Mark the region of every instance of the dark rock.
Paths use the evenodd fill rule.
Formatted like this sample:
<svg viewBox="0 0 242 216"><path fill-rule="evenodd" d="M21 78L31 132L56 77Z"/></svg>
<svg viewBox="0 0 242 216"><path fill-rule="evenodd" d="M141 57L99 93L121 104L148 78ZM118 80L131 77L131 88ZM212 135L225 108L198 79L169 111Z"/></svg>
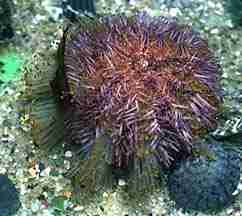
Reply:
<svg viewBox="0 0 242 216"><path fill-rule="evenodd" d="M233 22L235 26L242 26L242 1L240 0L224 0L224 7L226 11L230 14L232 21Z"/></svg>
<svg viewBox="0 0 242 216"><path fill-rule="evenodd" d="M39 169L40 173L46 168L44 163L43 162L39 162L38 165L39 165Z"/></svg>
<svg viewBox="0 0 242 216"><path fill-rule="evenodd" d="M231 150L225 151L221 145L213 145L209 144L206 151L209 157L204 154L197 156L193 156L185 160L181 161L169 176L168 179L168 185L170 196L176 203L177 207L187 210L192 209L194 210L207 212L214 211L218 211L227 206L233 201L233 197L232 193L235 191L240 179L240 156L236 152Z"/></svg>
<svg viewBox="0 0 242 216"><path fill-rule="evenodd" d="M130 167L126 168L119 168L111 166L111 171L113 176L116 180L117 182L120 179L128 180L128 179L130 175L131 170Z"/></svg>
<svg viewBox="0 0 242 216"><path fill-rule="evenodd" d="M12 24L11 13L11 9L12 5L13 5L11 0L0 0L0 40L3 40L12 38L14 36L14 32L11 25Z"/></svg>
<svg viewBox="0 0 242 216"><path fill-rule="evenodd" d="M15 214L19 208L21 204L20 203L19 196L17 191L14 185L9 178L5 175L0 175L0 216L9 216Z"/></svg>

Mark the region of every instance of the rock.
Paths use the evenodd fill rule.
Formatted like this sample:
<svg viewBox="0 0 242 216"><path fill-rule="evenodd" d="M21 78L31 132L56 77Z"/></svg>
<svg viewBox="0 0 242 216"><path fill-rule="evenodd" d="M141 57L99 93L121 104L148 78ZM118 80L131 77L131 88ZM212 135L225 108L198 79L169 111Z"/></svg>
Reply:
<svg viewBox="0 0 242 216"><path fill-rule="evenodd" d="M242 1L240 0L224 0L224 6L226 11L230 14L232 21L233 22L235 26L241 26L242 24Z"/></svg>
<svg viewBox="0 0 242 216"><path fill-rule="evenodd" d="M92 0L81 0L83 1L75 0L62 0L62 4L64 15L72 20L75 20L76 16L78 16L80 13L87 12L94 14L95 14L95 8L94 1Z"/></svg>
<svg viewBox="0 0 242 216"><path fill-rule="evenodd" d="M11 11L12 1L10 0L0 0L0 41L3 40L12 38L14 35L13 30L11 24Z"/></svg>
<svg viewBox="0 0 242 216"><path fill-rule="evenodd" d="M21 204L20 202L18 193L14 185L11 181L6 175L1 175L0 173L0 216L9 216L15 214L19 208Z"/></svg>
<svg viewBox="0 0 242 216"><path fill-rule="evenodd" d="M241 114L237 114L231 113L230 112L225 114L225 121L219 125L215 131L213 131L212 136L215 140L224 142L223 143L223 145L233 146L237 146L240 148L241 148L242 142L241 138L242 134L242 119Z"/></svg>
<svg viewBox="0 0 242 216"><path fill-rule="evenodd" d="M168 185L170 197L176 202L177 207L182 208L186 210L190 209L207 212L208 211L217 211L229 205L232 201L234 197L232 194L236 189L240 179L240 158L239 154L232 150L226 151L224 149L221 145L213 145L209 144L207 147L207 155L211 155L211 158L203 154L191 157L179 163L172 173L168 176Z"/></svg>
<svg viewBox="0 0 242 216"><path fill-rule="evenodd" d="M177 8L182 9L187 8L191 7L189 8L193 7L193 5L197 3L197 1L189 0L155 0L160 4L166 5L169 8Z"/></svg>

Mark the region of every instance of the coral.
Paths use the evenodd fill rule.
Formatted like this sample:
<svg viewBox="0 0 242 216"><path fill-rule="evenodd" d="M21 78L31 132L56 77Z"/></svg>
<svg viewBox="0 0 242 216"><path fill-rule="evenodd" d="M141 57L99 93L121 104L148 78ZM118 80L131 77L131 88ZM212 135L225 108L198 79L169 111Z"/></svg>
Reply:
<svg viewBox="0 0 242 216"><path fill-rule="evenodd" d="M235 190L240 180L240 157L238 153L232 150L226 151L224 149L220 144L217 143L209 144L204 145L206 146L202 148L206 148L209 155L202 153L198 156L190 156L187 160L181 161L170 175L168 179L168 185L171 198L175 200L177 206L187 209L192 209L202 211L217 211L228 206L234 198L232 194Z"/></svg>

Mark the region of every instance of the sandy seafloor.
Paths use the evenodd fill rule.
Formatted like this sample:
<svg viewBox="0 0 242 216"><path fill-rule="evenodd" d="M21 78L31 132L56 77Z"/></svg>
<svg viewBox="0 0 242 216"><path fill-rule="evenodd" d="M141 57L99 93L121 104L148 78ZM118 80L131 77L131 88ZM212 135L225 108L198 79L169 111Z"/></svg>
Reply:
<svg viewBox="0 0 242 216"><path fill-rule="evenodd" d="M130 200L122 189L122 184L114 191L104 191L94 195L93 201L88 205L76 204L71 201L72 188L69 180L63 177L63 173L69 168L68 158L71 153L60 151L47 156L42 154L39 149L33 146L31 138L28 134L29 128L19 124L15 101L24 88L21 81L14 80L1 85L0 100L0 173L7 173L9 177L15 184L19 192L22 205L17 214L19 216L45 216L49 215L84 216L123 216L127 215L132 216L138 215L143 216L147 215L160 216L207 215L203 213L191 212L185 212L180 209L176 209L174 203L169 199L166 187L162 188L149 197L148 201L144 202L137 199ZM97 5L97 13L105 12L114 13L120 12L129 13L134 9L144 10L153 15L176 16L180 23L192 24L209 42L221 62L223 73L221 81L225 92L224 106L230 109L234 109L242 112L242 27L236 29L222 5L222 1L216 0L204 1L200 0L174 1L178 3L170 4L169 9L161 3L165 1L145 0L130 1L135 4L130 8L121 0L98 0ZM17 52L25 60L29 60L35 51L47 46L51 49L56 49L54 41L58 36L58 30L61 26L62 20L55 20L56 9L49 1L25 0L15 0L16 6L14 17L16 36L14 40L6 47L6 51ZM229 215L238 216L242 215L242 179L235 194L236 198L234 203L229 207L221 212L213 215ZM31 67L31 65L25 64L25 66Z"/></svg>

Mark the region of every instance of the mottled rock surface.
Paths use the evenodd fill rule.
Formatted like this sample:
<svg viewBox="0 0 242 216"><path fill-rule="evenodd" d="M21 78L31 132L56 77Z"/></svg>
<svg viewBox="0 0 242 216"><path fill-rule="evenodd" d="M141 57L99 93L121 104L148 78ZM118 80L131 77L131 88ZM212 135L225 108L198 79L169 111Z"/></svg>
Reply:
<svg viewBox="0 0 242 216"><path fill-rule="evenodd" d="M18 196L18 193L14 185L6 175L0 175L0 216L9 216L15 214L19 208L21 204Z"/></svg>
<svg viewBox="0 0 242 216"><path fill-rule="evenodd" d="M13 30L11 24L11 6L12 4L11 0L0 0L0 40L8 39L9 38L13 37Z"/></svg>
<svg viewBox="0 0 242 216"><path fill-rule="evenodd" d="M193 157L181 162L169 177L168 184L171 198L175 200L177 206L187 209L192 209L202 211L216 211L227 206L233 201L233 193L236 189L240 178L240 157L235 151L226 151L219 145L213 145L209 144L205 154L201 153L200 156Z"/></svg>

